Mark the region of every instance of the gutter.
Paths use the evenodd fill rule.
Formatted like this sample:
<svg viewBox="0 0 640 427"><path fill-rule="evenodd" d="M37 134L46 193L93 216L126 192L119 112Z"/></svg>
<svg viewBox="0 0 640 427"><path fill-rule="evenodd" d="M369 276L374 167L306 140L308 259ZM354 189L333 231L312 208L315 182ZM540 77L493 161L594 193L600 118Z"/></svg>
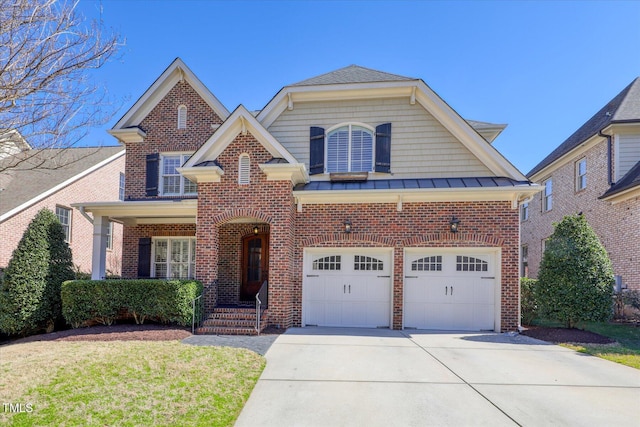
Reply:
<svg viewBox="0 0 640 427"><path fill-rule="evenodd" d="M85 207L83 206L78 206L77 208L83 217L85 217L92 225L94 222L93 218L88 215L85 210Z"/></svg>

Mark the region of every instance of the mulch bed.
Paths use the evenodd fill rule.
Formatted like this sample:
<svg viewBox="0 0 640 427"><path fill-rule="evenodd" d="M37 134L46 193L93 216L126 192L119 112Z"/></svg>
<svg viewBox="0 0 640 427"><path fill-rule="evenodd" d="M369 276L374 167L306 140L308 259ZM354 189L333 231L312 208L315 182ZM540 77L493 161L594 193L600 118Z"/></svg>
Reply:
<svg viewBox="0 0 640 427"><path fill-rule="evenodd" d="M616 341L593 332L572 328L573 329L561 328L548 328L531 326L524 330L520 334L548 342L559 343L599 344L611 344Z"/></svg>

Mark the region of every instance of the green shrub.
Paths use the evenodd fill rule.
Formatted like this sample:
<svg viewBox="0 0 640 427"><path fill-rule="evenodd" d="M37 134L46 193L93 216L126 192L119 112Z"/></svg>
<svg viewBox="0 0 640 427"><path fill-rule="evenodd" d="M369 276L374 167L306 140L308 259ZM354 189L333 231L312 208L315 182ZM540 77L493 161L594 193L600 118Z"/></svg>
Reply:
<svg viewBox="0 0 640 427"><path fill-rule="evenodd" d="M5 276L0 289L0 330L8 334L18 334L25 335L43 330L52 331L56 322L61 316L60 288L62 283L74 277L71 250L66 242L63 229L56 215L48 209L42 209L36 215L25 231L5 271Z"/></svg>
<svg viewBox="0 0 640 427"><path fill-rule="evenodd" d="M555 231L548 241L541 264L535 294L541 317L562 321L567 327L575 327L579 321L607 321L612 314L614 276L611 263L605 250L595 233L582 215L565 216L561 222L555 225Z"/></svg>
<svg viewBox="0 0 640 427"><path fill-rule="evenodd" d="M62 286L62 309L65 320L75 328L95 322L106 324L112 324L123 311L134 317L136 323L141 324L148 319L166 323L176 323L182 325L188 325L192 319L192 300L202 293L202 286L200 282L192 280L133 280L114 279L110 280L77 280L65 282Z"/></svg>
<svg viewBox="0 0 640 427"><path fill-rule="evenodd" d="M535 297L535 286L538 280L525 277L520 278L521 294L521 323L524 325L531 325L531 323L537 316L538 309Z"/></svg>

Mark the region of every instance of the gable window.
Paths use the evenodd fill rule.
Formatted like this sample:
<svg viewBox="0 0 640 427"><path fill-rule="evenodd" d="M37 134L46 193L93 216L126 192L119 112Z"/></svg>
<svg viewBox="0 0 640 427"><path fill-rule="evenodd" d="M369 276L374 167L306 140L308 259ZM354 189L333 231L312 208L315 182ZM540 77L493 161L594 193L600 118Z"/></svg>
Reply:
<svg viewBox="0 0 640 427"><path fill-rule="evenodd" d="M177 238L153 238L152 273L152 277L161 278L186 279L195 277L195 245L196 241L194 237L181 237Z"/></svg>
<svg viewBox="0 0 640 427"><path fill-rule="evenodd" d="M161 188L160 193L165 196L178 195L195 195L197 192L197 185L181 175L176 169L182 166L189 158L191 154L166 154L161 156L161 164L160 171L161 177L160 182Z"/></svg>
<svg viewBox="0 0 640 427"><path fill-rule="evenodd" d="M553 201L553 190L552 179L548 179L548 180L544 182L543 203L543 211L549 211L552 209Z"/></svg>
<svg viewBox="0 0 640 427"><path fill-rule="evenodd" d="M72 214L71 209L59 206L56 206L56 215L62 225L64 231L65 237L65 241L70 244L71 241L71 224Z"/></svg>
<svg viewBox="0 0 640 427"><path fill-rule="evenodd" d="M180 105L178 108L177 128L180 129L186 129L187 117L187 107L184 105Z"/></svg>
<svg viewBox="0 0 640 427"><path fill-rule="evenodd" d="M124 173L120 173L119 176L119 200L124 201L125 197L125 175Z"/></svg>
<svg viewBox="0 0 640 427"><path fill-rule="evenodd" d="M238 171L238 184L245 185L250 183L250 158L248 154L244 153L239 156Z"/></svg>
<svg viewBox="0 0 640 427"><path fill-rule="evenodd" d="M576 191L579 191L585 189L587 184L586 173L587 166L586 159L582 159L576 163Z"/></svg>
<svg viewBox="0 0 640 427"><path fill-rule="evenodd" d="M524 221L529 219L529 204L530 203L526 202L521 205L521 220Z"/></svg>

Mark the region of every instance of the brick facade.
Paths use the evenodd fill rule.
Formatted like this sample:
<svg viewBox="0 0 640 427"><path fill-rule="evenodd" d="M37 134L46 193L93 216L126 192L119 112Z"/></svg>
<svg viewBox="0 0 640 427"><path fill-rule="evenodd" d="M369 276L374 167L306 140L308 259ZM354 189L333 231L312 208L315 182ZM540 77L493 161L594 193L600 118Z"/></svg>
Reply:
<svg viewBox="0 0 640 427"><path fill-rule="evenodd" d="M117 201L119 196L119 180L120 174L126 168L124 155L54 193L4 221L0 225L0 268L5 268L8 264L13 251L17 246L24 232L39 210L46 208L54 212L57 206L71 209L71 236L70 247L72 251L74 267L82 272L90 273L92 268L92 255L93 225L77 210L71 207L72 203L103 201L108 200ZM107 251L106 269L109 274L119 275L121 271L122 239L123 233L121 224L114 223L113 230L113 248Z"/></svg>
<svg viewBox="0 0 640 427"><path fill-rule="evenodd" d="M599 237L607 251L614 267L614 274L622 276L623 282L631 289L640 289L640 230L637 226L640 215L640 200L636 198L616 204L597 199L609 189L608 178L608 165L607 142L604 140L591 148L583 155L575 156L540 181L542 182L551 177L553 181L553 208L546 212L542 211L542 193L532 199L529 205L529 219L522 222L522 244L528 247L529 276L534 278L538 275L543 249L543 241L553 233L553 223L561 221L564 216L581 212ZM584 158L587 163L587 185L584 190L576 191L576 163Z"/></svg>

